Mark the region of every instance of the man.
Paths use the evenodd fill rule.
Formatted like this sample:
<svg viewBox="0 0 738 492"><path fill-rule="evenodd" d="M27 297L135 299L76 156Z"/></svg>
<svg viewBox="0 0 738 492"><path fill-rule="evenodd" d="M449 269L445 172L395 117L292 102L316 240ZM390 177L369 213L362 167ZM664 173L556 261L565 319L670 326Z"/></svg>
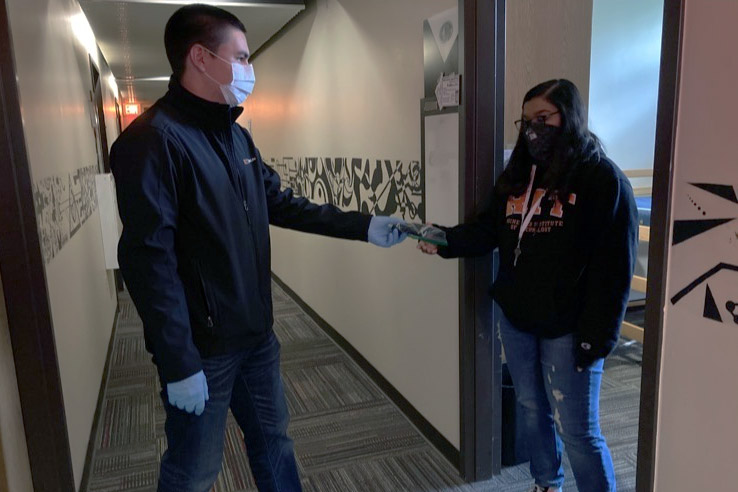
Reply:
<svg viewBox="0 0 738 492"><path fill-rule="evenodd" d="M189 5L178 10L168 21L165 32L166 52L173 70L168 93L128 128L112 147L111 159L124 229L119 246L120 268L144 325L145 341L159 372L166 415L167 449L161 463L159 491L202 492L210 490L220 470L227 413L229 408L243 431L252 471L260 491L301 491L291 438L287 437L288 413L279 367L279 345L272 330L269 224L333 237L367 241L387 248L405 239L392 225L400 220L343 212L330 205L318 206L281 189L278 175L265 165L249 134L234 122L243 110L238 107L253 89L254 80L243 23L226 11L205 5Z"/></svg>

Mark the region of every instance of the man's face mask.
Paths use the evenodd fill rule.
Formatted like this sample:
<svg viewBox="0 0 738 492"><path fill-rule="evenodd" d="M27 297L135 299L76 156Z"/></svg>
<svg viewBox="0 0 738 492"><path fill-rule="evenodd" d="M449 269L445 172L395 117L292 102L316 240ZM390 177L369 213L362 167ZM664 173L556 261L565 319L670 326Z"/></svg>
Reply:
<svg viewBox="0 0 738 492"><path fill-rule="evenodd" d="M557 126L548 125L544 123L533 122L524 124L523 134L529 153L534 160L542 163L546 163L553 157L553 153L559 137L561 133L561 128Z"/></svg>
<svg viewBox="0 0 738 492"><path fill-rule="evenodd" d="M244 65L237 63L232 63L224 59L205 47L204 49L223 62L232 66L232 82L228 84L221 84L206 72L204 74L219 86L227 104L232 107L238 106L243 103L252 92L255 84L255 74L252 64Z"/></svg>

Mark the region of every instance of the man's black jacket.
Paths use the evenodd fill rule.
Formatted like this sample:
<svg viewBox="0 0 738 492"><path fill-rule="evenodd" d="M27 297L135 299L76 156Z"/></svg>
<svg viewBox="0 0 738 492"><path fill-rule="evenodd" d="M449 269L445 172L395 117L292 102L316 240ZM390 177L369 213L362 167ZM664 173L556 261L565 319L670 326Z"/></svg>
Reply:
<svg viewBox="0 0 738 492"><path fill-rule="evenodd" d="M235 122L243 109L206 101L188 92L174 78L166 95L127 128L112 147L111 164L115 179L123 231L118 250L121 272L144 325L146 345L168 383L183 379L201 370L201 358L227 353L258 344L272 328L269 224L329 236L366 241L370 217L357 213L345 213L330 205L319 206L294 196L291 190L282 190L279 177L274 170L265 165L249 134Z"/></svg>

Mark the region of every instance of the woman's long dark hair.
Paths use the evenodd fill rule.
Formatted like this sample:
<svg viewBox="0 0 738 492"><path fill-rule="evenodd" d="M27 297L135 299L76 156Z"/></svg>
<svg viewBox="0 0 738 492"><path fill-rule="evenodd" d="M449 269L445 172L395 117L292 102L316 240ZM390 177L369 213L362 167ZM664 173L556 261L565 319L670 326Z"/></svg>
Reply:
<svg viewBox="0 0 738 492"><path fill-rule="evenodd" d="M571 177L577 165L589 161L598 161L603 152L601 142L587 127L585 106L578 89L571 81L564 79L555 79L540 84L528 91L523 100L523 104L537 97L542 97L557 108L561 118L561 132L554 150L552 159L547 168L540 186L561 195L568 195ZM528 184L532 165L534 161L528 151L523 133L521 130L507 167L499 179L496 191L503 196L518 196L524 192Z"/></svg>

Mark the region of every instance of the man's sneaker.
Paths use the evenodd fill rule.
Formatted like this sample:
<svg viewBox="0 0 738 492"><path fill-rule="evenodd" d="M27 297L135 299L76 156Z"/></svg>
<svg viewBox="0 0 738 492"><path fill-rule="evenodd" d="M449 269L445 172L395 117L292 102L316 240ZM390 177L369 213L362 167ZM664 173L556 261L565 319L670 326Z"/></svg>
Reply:
<svg viewBox="0 0 738 492"><path fill-rule="evenodd" d="M536 485L535 484L529 492L561 492L561 488L547 487L543 487Z"/></svg>

